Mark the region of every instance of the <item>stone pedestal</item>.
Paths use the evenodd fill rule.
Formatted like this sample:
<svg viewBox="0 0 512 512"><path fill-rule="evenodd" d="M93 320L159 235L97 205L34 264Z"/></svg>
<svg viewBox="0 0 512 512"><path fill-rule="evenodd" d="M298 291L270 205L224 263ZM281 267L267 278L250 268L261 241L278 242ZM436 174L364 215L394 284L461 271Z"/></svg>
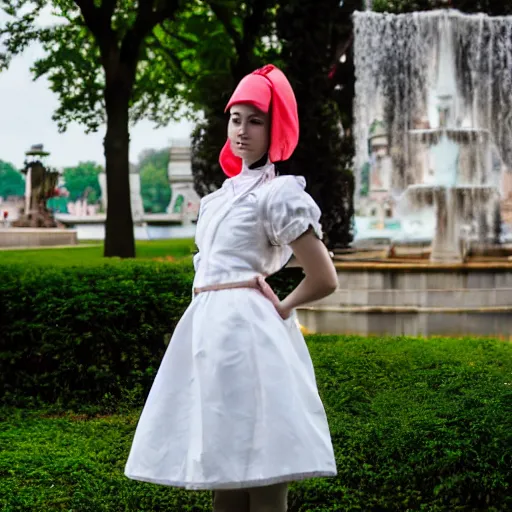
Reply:
<svg viewBox="0 0 512 512"><path fill-rule="evenodd" d="M0 228L0 248L10 248L41 247L76 245L78 243L76 230L52 228L14 228Z"/></svg>
<svg viewBox="0 0 512 512"><path fill-rule="evenodd" d="M433 199L436 218L436 226L435 235L432 243L430 260L433 262L462 262L464 258L462 243L460 236L460 225L457 210L458 203L456 190L454 188L442 187L437 187L433 189Z"/></svg>
<svg viewBox="0 0 512 512"><path fill-rule="evenodd" d="M370 335L457 336L501 336L511 339L512 327L512 263L505 260L480 263L450 264L442 263L405 263L341 262L336 265L339 278L339 288L333 294L318 301L297 308L300 322L308 332L321 333Z"/></svg>
<svg viewBox="0 0 512 512"><path fill-rule="evenodd" d="M168 168L168 176L172 191L171 200L166 212L170 214L182 213L184 222L197 218L200 199L193 186L193 178L191 166L191 151L190 144L184 141L175 143L171 146L170 153L170 162Z"/></svg>

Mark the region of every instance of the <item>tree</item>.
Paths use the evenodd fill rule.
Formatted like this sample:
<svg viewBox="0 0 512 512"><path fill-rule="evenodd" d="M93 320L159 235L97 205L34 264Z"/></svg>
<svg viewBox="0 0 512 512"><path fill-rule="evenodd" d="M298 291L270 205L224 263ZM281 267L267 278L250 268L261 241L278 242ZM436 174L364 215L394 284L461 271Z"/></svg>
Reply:
<svg viewBox="0 0 512 512"><path fill-rule="evenodd" d="M25 181L23 175L10 163L0 160L0 197L4 199L10 196L24 196L25 192Z"/></svg>
<svg viewBox="0 0 512 512"><path fill-rule="evenodd" d="M97 202L101 195L101 190L98 176L103 171L100 165L90 161L88 162L80 162L76 167L68 167L64 169L63 176L66 188L69 193L69 200L74 201L82 198L86 198L88 203L92 204Z"/></svg>
<svg viewBox="0 0 512 512"><path fill-rule="evenodd" d="M47 74L52 89L59 96L60 106L54 116L63 131L70 120L84 123L89 130L96 130L104 120L107 126L104 144L108 192L108 206L104 255L109 256L134 257L135 249L129 190L129 118L135 121L147 115L154 119L165 120L174 114L183 102L177 92L180 88L179 80L162 81L162 67L165 62L164 56L155 53L155 42L159 36L159 28L173 34L172 23L177 17L185 0L141 0L137 2L114 0L33 0L4 0L2 9L13 18L0 31L0 40L6 49L0 58L0 65L6 67L13 56L19 54L33 41L41 42L46 55L35 63L34 70L36 78ZM63 23L41 29L35 24L41 11L50 2L56 15Z"/></svg>
<svg viewBox="0 0 512 512"><path fill-rule="evenodd" d="M144 210L153 213L160 213L165 212L171 198L171 193L168 175L168 171L169 157L170 153L168 148L160 150L148 150L142 153L138 166L141 183L141 193L143 200Z"/></svg>
<svg viewBox="0 0 512 512"><path fill-rule="evenodd" d="M243 2L209 2L214 18L210 23L216 30L218 42L215 46L218 54L222 57L220 63L215 66L210 74L203 76L197 84L201 95L192 100L204 113L204 119L197 124L192 136L192 168L195 190L201 197L220 187L225 177L218 162L219 153L226 140L227 117L223 111L237 83L248 73L268 62L278 63L279 43L275 37L275 24L276 0L251 0Z"/></svg>
<svg viewBox="0 0 512 512"><path fill-rule="evenodd" d="M340 0L290 0L279 9L277 19L277 33L282 45L282 59L285 63L285 71L292 84L297 98L301 128L299 144L293 156L284 168L284 172L304 175L307 181L308 190L323 212L322 221L327 245L331 248L346 247L352 239L353 200L354 182L351 170L353 147L351 138L344 135L341 129L341 114L333 95L333 90L329 73L338 51L337 42L336 22L340 7Z"/></svg>

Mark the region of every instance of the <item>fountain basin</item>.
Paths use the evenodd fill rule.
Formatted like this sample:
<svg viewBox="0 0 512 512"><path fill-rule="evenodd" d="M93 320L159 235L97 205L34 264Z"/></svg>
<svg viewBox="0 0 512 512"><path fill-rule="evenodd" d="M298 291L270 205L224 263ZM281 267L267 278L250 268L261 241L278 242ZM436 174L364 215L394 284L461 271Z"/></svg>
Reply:
<svg viewBox="0 0 512 512"><path fill-rule="evenodd" d="M78 243L76 230L53 228L18 228L10 227L8 228L0 228L0 248L8 248L15 247L22 248L27 247L58 246L75 245Z"/></svg>
<svg viewBox="0 0 512 512"><path fill-rule="evenodd" d="M339 282L339 289L331 296L298 309L299 321L307 331L338 334L379 335L444 336L495 336L512 338L512 261L502 260L453 264L414 261L410 263L399 263L384 260L371 262L351 261L336 263Z"/></svg>
<svg viewBox="0 0 512 512"><path fill-rule="evenodd" d="M413 208L421 208L427 205L435 207L436 227L434 238L432 242L431 262L460 262L464 261L468 247L467 240L463 238L462 226L470 221L472 215L482 210L493 201L497 201L499 196L495 187L479 185L458 185L450 187L445 186L420 184L409 186L405 193L405 198Z"/></svg>
<svg viewBox="0 0 512 512"><path fill-rule="evenodd" d="M443 134L450 140L457 143L464 143L466 144L478 142L486 142L489 140L490 134L488 130L475 128L466 128L458 127L456 128L440 128L418 129L412 129L408 131L411 136L425 144L430 145L438 144Z"/></svg>

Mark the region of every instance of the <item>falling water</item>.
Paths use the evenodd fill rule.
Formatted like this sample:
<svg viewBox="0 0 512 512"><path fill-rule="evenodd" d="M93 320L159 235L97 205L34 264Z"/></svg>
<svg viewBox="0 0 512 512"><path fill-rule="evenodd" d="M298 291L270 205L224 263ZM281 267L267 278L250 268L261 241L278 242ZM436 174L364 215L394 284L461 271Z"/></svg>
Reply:
<svg viewBox="0 0 512 512"><path fill-rule="evenodd" d="M371 123L376 119L384 120L388 127L393 168L392 184L395 191L400 192L410 184L417 183L418 175L415 147L422 142L416 137L411 137L410 130L419 126L422 120L430 119L431 128L436 128L436 113L432 111L432 94L441 94L439 71L452 66L454 83L445 86L455 88L453 128L458 128L452 135L460 145L458 184L483 185L490 182L490 165L481 144L475 149L475 139L485 139L488 132L504 163L512 168L512 17L490 17L484 14L466 15L452 9L399 15L359 12L354 14L355 38L354 44L356 76L355 123L356 152L355 167L359 172L368 158L368 134ZM449 47L448 55L439 50L444 36ZM357 176L356 183L359 189L361 176ZM462 170L461 162L470 162Z"/></svg>
<svg viewBox="0 0 512 512"><path fill-rule="evenodd" d="M356 203L360 198L362 168L371 158L368 141L372 122L381 121L387 128L387 150L392 161L391 194L397 198L405 191L409 204L416 208L433 205L436 211L437 223L432 252L437 251L439 259L457 258L461 226L476 225L484 235L497 204L496 181L493 170L493 150L507 167L512 168L512 17L490 17L484 14L466 15L452 9L399 15L359 12L354 14L354 59L356 72L355 129Z"/></svg>

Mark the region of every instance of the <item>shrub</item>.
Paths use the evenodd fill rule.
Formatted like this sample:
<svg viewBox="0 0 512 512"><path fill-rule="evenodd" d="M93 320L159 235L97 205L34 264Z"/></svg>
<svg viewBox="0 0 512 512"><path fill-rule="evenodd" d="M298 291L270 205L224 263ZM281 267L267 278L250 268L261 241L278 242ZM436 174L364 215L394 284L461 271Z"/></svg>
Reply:
<svg viewBox="0 0 512 512"><path fill-rule="evenodd" d="M426 511L432 512L475 511L502 512L512 509L512 467L511 462L512 428L512 345L501 342L469 339L435 340L313 336L308 338L320 392L328 414L338 469L337 478L310 480L293 484L289 500L289 512L331 512L360 510L377 512ZM91 418L69 414L48 416L24 411L0 411L0 491L2 510L31 511L69 510L119 512L136 512L153 510L204 512L212 510L209 493L195 493L127 480L122 473L140 410L128 414Z"/></svg>
<svg viewBox="0 0 512 512"><path fill-rule="evenodd" d="M119 399L124 391L141 387L140 394L144 393L150 383L165 349L164 336L172 331L191 297L192 268L188 265L171 265L152 263L125 263L81 268L58 268L15 266L0 266L0 385L2 398L6 403L57 402L77 404Z"/></svg>
<svg viewBox="0 0 512 512"><path fill-rule="evenodd" d="M298 487L295 496L298 510L447 511L503 511L512 509L512 345L497 341L472 339L347 338L323 337L310 344L321 394L325 402L337 459L338 477L333 480L307 482Z"/></svg>
<svg viewBox="0 0 512 512"><path fill-rule="evenodd" d="M140 404L148 391L165 350L165 344L190 301L193 276L192 265L186 264L119 262L120 263L86 267L55 268L8 265L0 267L0 402L22 405L58 403L75 407L86 404L98 404L111 408L121 399ZM287 271L300 280L301 270L291 269L274 277L271 282L283 294L293 285L286 276Z"/></svg>

